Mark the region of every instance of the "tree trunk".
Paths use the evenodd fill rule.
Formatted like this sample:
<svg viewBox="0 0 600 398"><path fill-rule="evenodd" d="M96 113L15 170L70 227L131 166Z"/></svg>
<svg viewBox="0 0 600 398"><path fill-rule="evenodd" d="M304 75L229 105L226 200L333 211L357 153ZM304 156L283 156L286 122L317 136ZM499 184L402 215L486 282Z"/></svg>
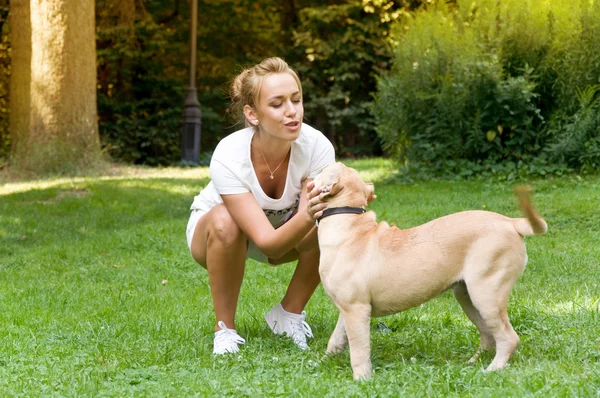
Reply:
<svg viewBox="0 0 600 398"><path fill-rule="evenodd" d="M11 60L11 75L9 85L10 99L9 130L11 137L11 150L13 154L25 151L25 144L30 123L30 97L31 75L31 23L30 0L12 0L10 6L11 44L12 55Z"/></svg>
<svg viewBox="0 0 600 398"><path fill-rule="evenodd" d="M117 2L118 10L119 24L125 25L132 29L133 29L135 23L136 11L136 0L122 0Z"/></svg>
<svg viewBox="0 0 600 398"><path fill-rule="evenodd" d="M298 18L295 4L295 0L282 0L281 3L280 26L280 32L282 36L282 44L284 49L289 49L293 44L293 30L297 23Z"/></svg>
<svg viewBox="0 0 600 398"><path fill-rule="evenodd" d="M73 172L92 166L101 160L97 120L96 89L96 61L94 0L12 0L11 5L14 37L24 40L29 36L30 51L21 49L22 41L13 43L13 54L19 52L19 57L13 57L13 75L11 79L11 106L16 112L11 112L11 135L16 138L12 153L11 161L16 168L37 173ZM29 8L30 18L23 18L13 12Z"/></svg>

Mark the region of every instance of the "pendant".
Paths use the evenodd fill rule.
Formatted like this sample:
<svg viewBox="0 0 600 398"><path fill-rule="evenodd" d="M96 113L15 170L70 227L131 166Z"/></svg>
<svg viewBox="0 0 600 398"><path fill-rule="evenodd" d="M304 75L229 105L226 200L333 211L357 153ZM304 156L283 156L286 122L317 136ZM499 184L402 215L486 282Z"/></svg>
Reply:
<svg viewBox="0 0 600 398"><path fill-rule="evenodd" d="M272 173L270 176L270 179L274 179L274 177Z"/></svg>

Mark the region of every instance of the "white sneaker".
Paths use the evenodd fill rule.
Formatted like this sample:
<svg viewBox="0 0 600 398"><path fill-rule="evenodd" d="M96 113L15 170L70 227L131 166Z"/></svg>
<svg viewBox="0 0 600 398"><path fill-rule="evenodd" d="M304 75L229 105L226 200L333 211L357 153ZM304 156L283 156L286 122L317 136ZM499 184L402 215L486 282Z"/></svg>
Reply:
<svg viewBox="0 0 600 398"><path fill-rule="evenodd" d="M301 314L288 313L279 303L270 312L265 315L265 319L268 325L275 334L287 334L288 337L291 337L296 345L303 350L305 350L309 348L306 342L306 337L313 337L312 331L309 325L305 321L305 314L304 310Z"/></svg>
<svg viewBox="0 0 600 398"><path fill-rule="evenodd" d="M213 354L219 355L227 353L235 353L239 351L238 344L244 344L245 340L240 336L237 333L235 329L228 329L223 321L219 321L218 324L221 330L215 332L214 345Z"/></svg>

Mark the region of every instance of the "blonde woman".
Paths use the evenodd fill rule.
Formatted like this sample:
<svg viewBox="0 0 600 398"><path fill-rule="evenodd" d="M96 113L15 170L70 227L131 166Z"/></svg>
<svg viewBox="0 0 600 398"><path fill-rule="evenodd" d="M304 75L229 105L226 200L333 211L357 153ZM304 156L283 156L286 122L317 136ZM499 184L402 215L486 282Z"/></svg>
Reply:
<svg viewBox="0 0 600 398"><path fill-rule="evenodd" d="M207 270L216 318L213 354L236 353L245 340L237 334L234 320L247 257L272 265L298 260L296 268L283 299L265 316L266 323L275 334L284 334L291 338L300 349L308 349L307 338L312 336L311 328L305 321L304 308L320 281L318 270L319 255L315 222L327 205L318 199L318 190L313 187L312 178L335 159L334 147L323 134L303 122L304 114L301 83L296 73L281 58L269 58L239 74L233 82L231 88L232 108L247 127L229 135L221 140L214 151L210 166L211 181L194 199L187 228L187 241L193 258Z"/></svg>

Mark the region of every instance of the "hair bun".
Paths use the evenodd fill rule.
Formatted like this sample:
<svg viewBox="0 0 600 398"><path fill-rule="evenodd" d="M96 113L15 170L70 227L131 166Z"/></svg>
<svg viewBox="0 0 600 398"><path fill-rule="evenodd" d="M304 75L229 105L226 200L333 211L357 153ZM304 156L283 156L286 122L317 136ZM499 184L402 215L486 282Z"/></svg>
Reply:
<svg viewBox="0 0 600 398"><path fill-rule="evenodd" d="M238 75L236 77L233 81L230 87L230 95L232 103L239 103L242 99L242 93L243 83L250 70L249 69L245 69Z"/></svg>

